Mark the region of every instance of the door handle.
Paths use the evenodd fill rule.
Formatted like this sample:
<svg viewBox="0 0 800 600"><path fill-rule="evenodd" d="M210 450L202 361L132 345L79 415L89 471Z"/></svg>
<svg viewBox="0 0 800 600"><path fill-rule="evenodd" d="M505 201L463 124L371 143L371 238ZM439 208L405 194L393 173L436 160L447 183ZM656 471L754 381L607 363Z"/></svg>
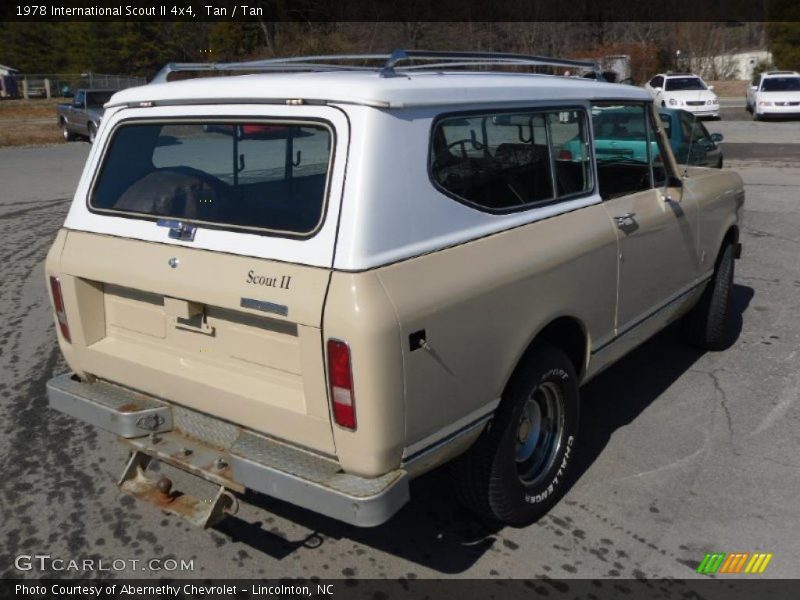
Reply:
<svg viewBox="0 0 800 600"><path fill-rule="evenodd" d="M628 221L633 220L636 215L636 212L629 212L624 214L613 217L615 221L618 226L624 226Z"/></svg>

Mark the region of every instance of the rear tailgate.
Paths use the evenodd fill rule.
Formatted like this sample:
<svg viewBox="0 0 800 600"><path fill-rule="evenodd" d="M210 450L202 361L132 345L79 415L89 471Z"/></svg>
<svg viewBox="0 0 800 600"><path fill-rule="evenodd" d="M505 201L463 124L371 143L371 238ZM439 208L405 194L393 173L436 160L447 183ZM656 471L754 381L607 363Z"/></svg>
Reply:
<svg viewBox="0 0 800 600"><path fill-rule="evenodd" d="M81 371L205 412L244 426L325 452L333 452L324 370L320 324L322 309L330 273L327 269L295 265L87 233L69 231L61 257L60 275L72 333L74 359Z"/></svg>
<svg viewBox="0 0 800 600"><path fill-rule="evenodd" d="M327 453L335 453L326 390L321 321L331 271L349 131L346 118L338 109L316 106L239 105L138 108L111 111L94 146L65 226L67 230L61 255L48 261L48 274L60 276L73 343L60 342L71 368L225 419L233 423ZM314 137L298 128L294 149L273 153L271 145L279 145L286 128L317 120L332 132L320 223L306 235L288 235L241 226L251 210L268 221L271 211L293 211L293 203L305 208L305 181L319 181L321 147ZM114 144L123 144L113 136L124 128L160 126L174 119L183 120L155 142L152 170L143 169L138 145L128 145L122 160L113 158ZM186 216L196 227L193 237L182 237L152 217L177 216L155 212L147 194L157 190L160 210L195 202L200 211ZM184 196L164 209L164 190L189 190L179 177L202 181L191 188L210 195ZM232 138L233 121L251 124ZM275 168L275 157L286 155L286 181L282 162ZM97 202L104 189L110 190L103 206ZM124 169L103 175L116 162ZM227 177L233 155L233 178ZM228 196L213 196L219 188ZM165 169L155 160L169 161ZM201 180L215 181L213 189Z"/></svg>

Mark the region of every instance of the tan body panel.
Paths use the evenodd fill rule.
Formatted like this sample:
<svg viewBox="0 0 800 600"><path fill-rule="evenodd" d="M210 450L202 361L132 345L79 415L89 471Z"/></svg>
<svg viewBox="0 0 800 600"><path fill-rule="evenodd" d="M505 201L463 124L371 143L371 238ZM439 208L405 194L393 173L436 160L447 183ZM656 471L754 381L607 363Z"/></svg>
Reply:
<svg viewBox="0 0 800 600"><path fill-rule="evenodd" d="M401 326L401 343L405 368L407 446L411 455L437 440L440 431L470 413L492 410L525 349L540 330L559 316L577 319L587 334L589 344L613 336L616 298L617 245L613 228L602 204L597 204L378 270L379 277L395 307ZM423 329L430 349L409 349L409 335Z"/></svg>
<svg viewBox="0 0 800 600"><path fill-rule="evenodd" d="M330 276L329 270L88 233L61 231L47 262L48 273L60 276L73 344L59 340L69 366L79 374L96 376L328 454L335 452L330 424L320 326L322 308ZM283 305L286 315L240 307L243 297ZM251 272L275 285L254 284ZM183 320L200 311L206 318ZM170 259L177 259L177 267L171 268ZM288 289L279 285L288 281Z"/></svg>
<svg viewBox="0 0 800 600"><path fill-rule="evenodd" d="M357 423L356 431L346 430L334 424L333 431L338 458L343 468L350 473L366 476L376 476L398 467L405 442L405 408L407 403L404 397L403 364L400 329L393 307L381 284L376 270L360 273L333 272L326 305L323 328L325 339L338 339L346 342L350 348Z"/></svg>

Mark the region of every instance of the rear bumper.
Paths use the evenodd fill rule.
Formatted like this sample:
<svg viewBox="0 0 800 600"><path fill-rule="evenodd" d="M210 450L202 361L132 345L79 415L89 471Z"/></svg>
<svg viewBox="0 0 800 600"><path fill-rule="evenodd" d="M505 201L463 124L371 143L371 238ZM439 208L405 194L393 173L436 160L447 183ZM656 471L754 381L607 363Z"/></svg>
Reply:
<svg viewBox="0 0 800 600"><path fill-rule="evenodd" d="M373 480L344 473L336 460L248 431L216 418L180 407L134 391L105 382L85 383L68 373L51 379L47 384L49 407L123 437L131 449L238 492L248 488L356 526L367 527L380 525L393 516L409 499L408 474L400 468Z"/></svg>

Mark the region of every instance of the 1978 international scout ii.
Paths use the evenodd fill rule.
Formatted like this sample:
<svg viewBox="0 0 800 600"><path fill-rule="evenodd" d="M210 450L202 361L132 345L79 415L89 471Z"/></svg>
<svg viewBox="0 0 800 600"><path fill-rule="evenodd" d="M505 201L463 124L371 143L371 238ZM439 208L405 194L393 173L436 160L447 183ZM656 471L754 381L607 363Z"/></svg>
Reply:
<svg viewBox="0 0 800 600"><path fill-rule="evenodd" d="M72 371L47 383L51 407L119 435L132 454L120 484L124 490L206 524L235 509L235 492L252 489L356 525L375 526L387 520L408 501L410 479L449 461L458 495L474 511L508 523L527 523L546 512L565 491L578 447L578 387L669 323L683 316L689 340L705 350L723 348L744 195L741 178L728 170L677 167L648 92L629 86L530 73L457 70L465 64L582 66L578 62L509 55L399 51L373 57L387 64L377 68L348 66L324 57L185 67L275 72L165 83L168 69L151 85L119 92L111 99L63 229L58 234L45 263L61 349ZM152 460L167 462L219 485L209 510L147 471ZM618 128L604 132L604 144L639 134L648 140L640 157L594 146L593 119L607 112L620 116Z"/></svg>

